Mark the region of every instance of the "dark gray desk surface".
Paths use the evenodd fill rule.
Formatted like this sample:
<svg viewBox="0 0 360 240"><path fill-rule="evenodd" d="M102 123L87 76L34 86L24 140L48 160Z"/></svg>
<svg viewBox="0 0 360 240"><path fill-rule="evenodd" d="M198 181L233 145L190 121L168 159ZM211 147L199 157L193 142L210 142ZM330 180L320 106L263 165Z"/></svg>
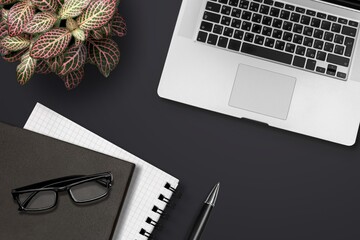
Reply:
<svg viewBox="0 0 360 240"><path fill-rule="evenodd" d="M311 240L360 239L360 142L350 148L240 120L161 99L157 96L156 91L181 2L180 0L157 0L149 1L129 0L122 2L121 9L128 22L128 36L120 41L122 55L121 64L108 79L104 79L93 66L87 68L85 81L75 91L67 92L63 87L62 82L54 76L37 76L26 87L20 87L15 80L15 64L0 63L1 76L0 87L0 120L22 127L34 106L38 101L120 146L179 178L182 184L183 194L158 239L163 240L174 240L183 239L201 205L201 201L215 182L221 181L221 190L218 202L203 238L207 240L230 239L282 239Z"/></svg>

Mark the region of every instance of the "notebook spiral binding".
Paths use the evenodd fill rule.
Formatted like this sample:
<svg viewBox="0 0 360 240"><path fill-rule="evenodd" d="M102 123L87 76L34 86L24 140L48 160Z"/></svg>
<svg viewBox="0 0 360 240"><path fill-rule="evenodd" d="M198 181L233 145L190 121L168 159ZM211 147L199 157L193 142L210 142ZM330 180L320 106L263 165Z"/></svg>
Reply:
<svg viewBox="0 0 360 240"><path fill-rule="evenodd" d="M159 222L163 220L166 216L168 212L168 207L170 207L175 195L176 195L177 189L177 188L172 187L170 183L166 183L164 186L165 189L172 192L171 198L166 197L162 194L159 195L158 200L166 203L166 205L165 209L161 209L155 205L153 206L152 211L160 215L160 219L157 221L154 220L149 217L145 220L145 223L154 226L154 230L153 232L149 232L143 228L140 230L140 234L146 237L150 240L154 239L155 232L159 230L160 226Z"/></svg>

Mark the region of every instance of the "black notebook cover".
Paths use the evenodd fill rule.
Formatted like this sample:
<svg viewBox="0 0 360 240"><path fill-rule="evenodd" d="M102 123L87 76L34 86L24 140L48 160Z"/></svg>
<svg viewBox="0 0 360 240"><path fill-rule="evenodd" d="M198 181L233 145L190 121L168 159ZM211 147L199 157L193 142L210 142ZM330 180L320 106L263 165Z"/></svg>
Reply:
<svg viewBox="0 0 360 240"><path fill-rule="evenodd" d="M0 240L107 240L111 239L122 207L135 165L131 163L76 146L25 130L0 123ZM13 199L11 193L12 189L55 178L72 175L83 175L99 173L111 171L114 177L114 182L108 197L101 201L85 205L78 205L73 202L67 192L60 192L57 207L51 211L33 214L19 213L17 204Z"/></svg>

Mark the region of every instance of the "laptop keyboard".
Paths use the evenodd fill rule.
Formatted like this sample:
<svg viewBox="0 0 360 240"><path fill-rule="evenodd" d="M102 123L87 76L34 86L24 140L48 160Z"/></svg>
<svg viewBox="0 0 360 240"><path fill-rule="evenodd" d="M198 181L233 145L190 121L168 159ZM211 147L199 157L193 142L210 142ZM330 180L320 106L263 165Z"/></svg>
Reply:
<svg viewBox="0 0 360 240"><path fill-rule="evenodd" d="M305 70L343 80L347 79L359 23L345 18L273 0L207 0L196 41L210 45L236 52L262 58Z"/></svg>

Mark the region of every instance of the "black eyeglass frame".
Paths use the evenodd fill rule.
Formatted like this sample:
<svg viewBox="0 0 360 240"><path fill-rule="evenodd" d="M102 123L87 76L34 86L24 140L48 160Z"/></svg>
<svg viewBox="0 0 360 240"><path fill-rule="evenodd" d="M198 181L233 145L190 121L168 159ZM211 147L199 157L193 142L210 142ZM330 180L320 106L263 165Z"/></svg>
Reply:
<svg viewBox="0 0 360 240"><path fill-rule="evenodd" d="M108 195L112 186L114 180L111 172L106 172L102 173L88 175L75 175L58 178L45 181L33 184L12 190L11 194L12 194L14 200L16 200L19 206L19 212L34 212L45 211L53 208L57 205L58 201L58 193L61 192L67 191L71 198L74 202L80 204L84 204L102 199ZM107 191L102 195L95 198L82 201L77 200L74 196L71 190L72 187L85 183L97 180L104 179L108 180L106 182L102 181L101 183L107 187ZM32 209L26 208L26 206L32 199L36 194L43 191L51 191L55 193L55 200L53 205L44 208ZM20 194L28 193L32 192L35 193L31 195L22 203L20 200Z"/></svg>

